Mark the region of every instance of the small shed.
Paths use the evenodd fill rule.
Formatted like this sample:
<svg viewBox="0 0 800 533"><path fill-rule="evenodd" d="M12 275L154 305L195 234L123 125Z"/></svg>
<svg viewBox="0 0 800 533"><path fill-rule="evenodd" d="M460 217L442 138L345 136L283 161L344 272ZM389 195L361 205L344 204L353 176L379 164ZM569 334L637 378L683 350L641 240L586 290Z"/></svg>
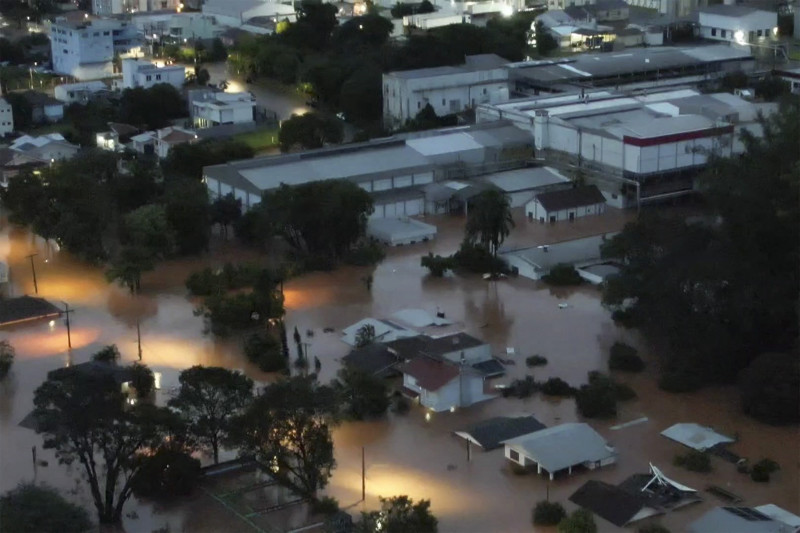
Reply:
<svg viewBox="0 0 800 533"><path fill-rule="evenodd" d="M547 427L532 416L521 416L519 417L496 417L485 420L463 430L454 432L458 436L480 447L485 451L489 451L501 447L504 441L523 435L546 428Z"/></svg>
<svg viewBox="0 0 800 533"><path fill-rule="evenodd" d="M579 217L601 214L605 212L606 200L598 188L594 185L589 185L563 190L554 191L537 194L533 199L526 204L525 211L529 220L537 220L541 223L549 222L553 223L565 220L571 221Z"/></svg>
<svg viewBox="0 0 800 533"><path fill-rule="evenodd" d="M695 423L678 423L664 430L661 434L666 437L698 451L706 451L718 445L732 443L736 441L734 439L716 432L710 427L705 427Z"/></svg>
<svg viewBox="0 0 800 533"><path fill-rule="evenodd" d="M424 223L417 220L406 217L400 217L396 218L371 218L368 222L366 235L386 245L393 246L412 244L420 242L426 242L432 239L436 236L437 230L436 226Z"/></svg>
<svg viewBox="0 0 800 533"><path fill-rule="evenodd" d="M505 457L512 462L525 467L535 467L539 475L543 470L547 471L551 480L558 471L567 470L570 475L574 467L582 466L591 470L616 463L617 451L599 434L586 423L569 423L537 431L505 441Z"/></svg>

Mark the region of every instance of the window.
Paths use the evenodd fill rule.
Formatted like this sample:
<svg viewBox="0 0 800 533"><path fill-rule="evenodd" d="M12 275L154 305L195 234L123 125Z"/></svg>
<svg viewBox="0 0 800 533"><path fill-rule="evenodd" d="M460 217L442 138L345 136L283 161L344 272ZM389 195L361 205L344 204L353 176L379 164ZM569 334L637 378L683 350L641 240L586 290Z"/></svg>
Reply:
<svg viewBox="0 0 800 533"><path fill-rule="evenodd" d="M518 452L512 449L513 450L509 450L509 456L511 460L518 462L520 461L520 457Z"/></svg>
<svg viewBox="0 0 800 533"><path fill-rule="evenodd" d="M418 110L421 109L421 102L418 101L417 104L417 108Z"/></svg>
<svg viewBox="0 0 800 533"><path fill-rule="evenodd" d="M726 34L727 33L725 29L721 30L721 36L722 38L726 38L727 37Z"/></svg>
<svg viewBox="0 0 800 533"><path fill-rule="evenodd" d="M104 31L103 34L103 36L109 36L110 32L108 31Z"/></svg>
<svg viewBox="0 0 800 533"><path fill-rule="evenodd" d="M760 30L757 30L757 36L760 37L762 36L762 30L758 29Z"/></svg>
<svg viewBox="0 0 800 533"><path fill-rule="evenodd" d="M443 97L442 102L442 106L445 106L446 105L446 101Z"/></svg>
<svg viewBox="0 0 800 533"><path fill-rule="evenodd" d="M389 92L389 88L388 83L385 87L385 94L388 94Z"/></svg>
<svg viewBox="0 0 800 533"><path fill-rule="evenodd" d="M716 36L717 34L717 30L716 28L712 28L711 30L711 34L712 36Z"/></svg>
<svg viewBox="0 0 800 533"><path fill-rule="evenodd" d="M483 88L483 91L482 91L485 96L487 93L487 89L485 88Z"/></svg>
<svg viewBox="0 0 800 533"><path fill-rule="evenodd" d="M156 80L161 80L161 75L159 74L157 75L156 76Z"/></svg>
<svg viewBox="0 0 800 533"><path fill-rule="evenodd" d="M146 77L146 81L151 81L152 76L151 75L147 75Z"/></svg>
<svg viewBox="0 0 800 533"><path fill-rule="evenodd" d="M100 33L98 32L94 32L93 35L93 37L99 37Z"/></svg>

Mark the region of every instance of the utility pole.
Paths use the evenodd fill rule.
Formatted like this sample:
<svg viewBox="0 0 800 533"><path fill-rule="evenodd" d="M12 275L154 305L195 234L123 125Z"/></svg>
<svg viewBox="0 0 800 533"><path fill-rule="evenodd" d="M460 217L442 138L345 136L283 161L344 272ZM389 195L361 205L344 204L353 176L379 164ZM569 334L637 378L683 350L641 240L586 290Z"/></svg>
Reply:
<svg viewBox="0 0 800 533"><path fill-rule="evenodd" d="M361 460L362 466L362 501L365 501L366 492L365 489L365 448L366 447L362 446L362 452L361 456L362 462Z"/></svg>
<svg viewBox="0 0 800 533"><path fill-rule="evenodd" d="M32 269L33 281L35 292L38 296L38 287L35 269L35 265L33 259L34 257L39 255L38 253L34 253L26 256L30 261L31 269Z"/></svg>
<svg viewBox="0 0 800 533"><path fill-rule="evenodd" d="M66 316L65 323L67 328L68 340L68 346L71 350L72 347L71 342L70 315L70 313L74 312L74 309L69 309L69 303L63 302L65 306L65 310L64 312Z"/></svg>
<svg viewBox="0 0 800 533"><path fill-rule="evenodd" d="M142 350L141 337L140 326L140 322L137 318L137 325L136 323L137 331L138 356L140 362L142 359Z"/></svg>

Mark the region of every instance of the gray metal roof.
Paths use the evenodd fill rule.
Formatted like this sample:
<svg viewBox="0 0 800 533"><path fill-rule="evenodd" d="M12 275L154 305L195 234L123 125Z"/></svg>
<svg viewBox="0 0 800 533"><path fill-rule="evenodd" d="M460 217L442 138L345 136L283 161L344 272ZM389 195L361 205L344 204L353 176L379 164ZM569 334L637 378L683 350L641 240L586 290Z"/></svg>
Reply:
<svg viewBox="0 0 800 533"><path fill-rule="evenodd" d="M760 512L748 507L717 507L688 525L688 533L790 533L794 529L786 524L772 519Z"/></svg>
<svg viewBox="0 0 800 533"><path fill-rule="evenodd" d="M765 10L760 10L756 8L742 5L714 5L712 6L699 7L698 10L701 13L732 17L739 17L746 16L759 11L770 12Z"/></svg>
<svg viewBox="0 0 800 533"><path fill-rule="evenodd" d="M467 429L455 432L459 436L476 441L486 452L502 446L503 441L540 430L547 427L532 416L522 416L520 417L497 417L488 419L473 425Z"/></svg>
<svg viewBox="0 0 800 533"><path fill-rule="evenodd" d="M505 441L505 445L520 452L536 462L549 472L553 473L586 462L594 462L604 460L615 456L616 452L608 445L604 438L587 424L583 423L569 423L541 430Z"/></svg>
<svg viewBox="0 0 800 533"><path fill-rule="evenodd" d="M483 180L495 186L505 192L510 193L530 190L550 185L562 183L569 183L569 179L550 167L536 167L532 168L525 168L497 173L483 178Z"/></svg>

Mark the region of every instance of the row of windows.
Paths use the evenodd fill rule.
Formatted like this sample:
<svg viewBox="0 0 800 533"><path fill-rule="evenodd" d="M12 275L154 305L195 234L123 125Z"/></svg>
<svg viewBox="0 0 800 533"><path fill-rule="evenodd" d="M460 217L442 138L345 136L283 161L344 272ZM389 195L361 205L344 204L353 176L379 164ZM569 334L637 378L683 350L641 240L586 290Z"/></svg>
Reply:
<svg viewBox="0 0 800 533"><path fill-rule="evenodd" d="M6 126L10 126L13 124L10 122L3 122L1 123L0 124L1 125Z"/></svg>
<svg viewBox="0 0 800 533"><path fill-rule="evenodd" d="M711 36L718 36L718 30L720 34L719 36L724 39L729 38L733 39L736 33L732 30L719 29L715 28L711 28ZM766 37L770 35L770 30L768 29L762 30L758 30L749 32L749 38L752 40L754 36L759 37Z"/></svg>
<svg viewBox="0 0 800 533"><path fill-rule="evenodd" d="M157 74L155 77L157 81L160 81L161 79L161 74ZM146 77L146 81L151 81L152 77L151 75L147 75Z"/></svg>

